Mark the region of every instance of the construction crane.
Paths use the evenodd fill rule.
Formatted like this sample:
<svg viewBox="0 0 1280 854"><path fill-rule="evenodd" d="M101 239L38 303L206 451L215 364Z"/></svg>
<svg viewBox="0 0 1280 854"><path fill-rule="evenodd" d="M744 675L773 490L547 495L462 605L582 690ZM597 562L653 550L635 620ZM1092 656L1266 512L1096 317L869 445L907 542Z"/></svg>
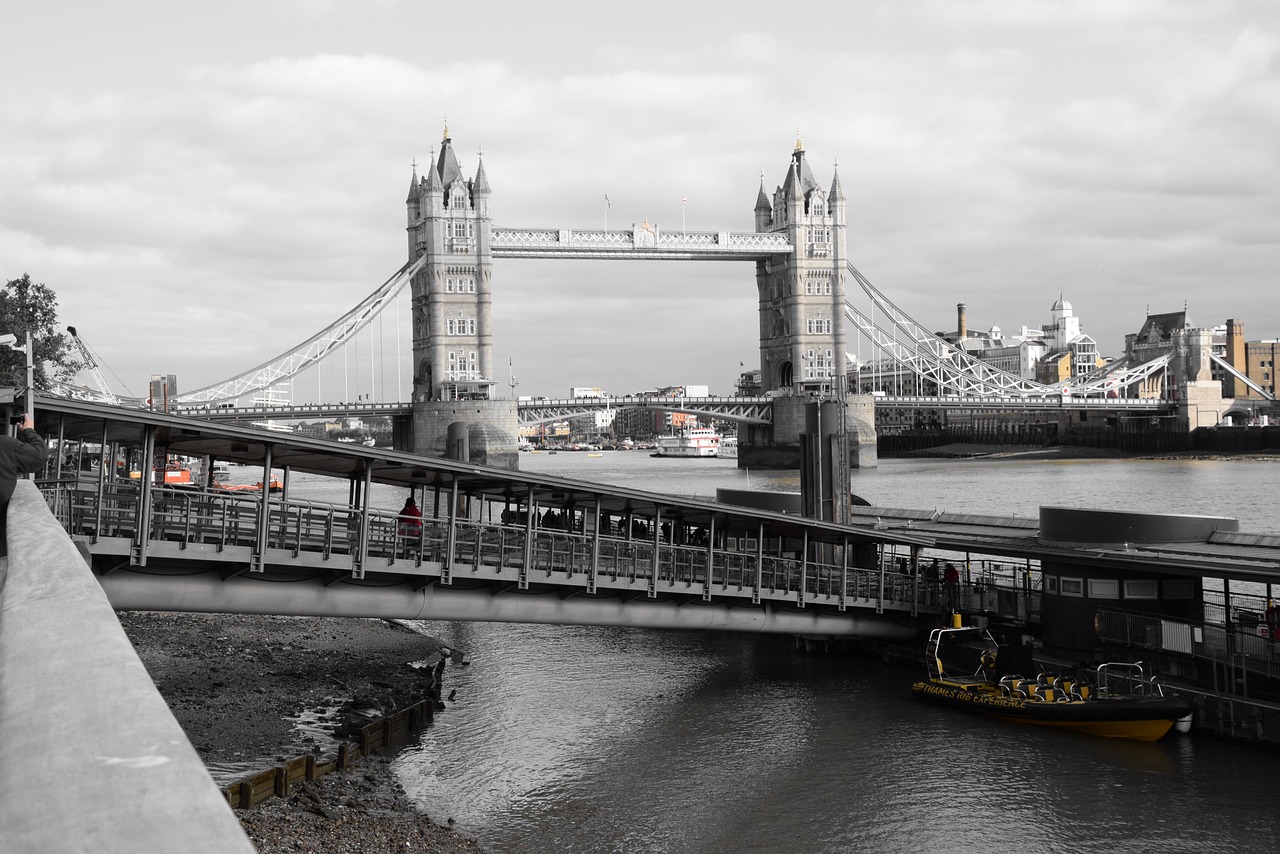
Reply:
<svg viewBox="0 0 1280 854"><path fill-rule="evenodd" d="M96 360L85 343L80 339L74 326L68 326L67 330L81 354L88 369L105 402L115 406L120 406L120 400L112 391L102 373Z"/></svg>

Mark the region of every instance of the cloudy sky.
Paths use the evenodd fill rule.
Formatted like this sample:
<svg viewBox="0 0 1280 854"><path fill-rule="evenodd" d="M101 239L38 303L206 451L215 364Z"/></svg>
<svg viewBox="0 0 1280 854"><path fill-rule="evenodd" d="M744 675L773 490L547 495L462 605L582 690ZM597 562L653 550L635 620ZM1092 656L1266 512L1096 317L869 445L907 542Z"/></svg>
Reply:
<svg viewBox="0 0 1280 854"><path fill-rule="evenodd" d="M850 256L862 273L929 329L954 330L956 302L967 302L971 328L1040 326L1061 292L1106 354L1115 354L1148 313L1183 309L1201 326L1242 318L1248 339L1280 337L1280 5L1272 0L949 0L790 5L755 3L425 3L394 0L231 0L204 4L122 1L10 4L0 69L0 267L6 281L25 272L57 291L61 322L76 325L112 380L141 395L151 373L176 373L184 391L234 376L320 331L388 278L406 259L403 206L412 166L438 145L445 118L468 175L482 150L498 226L580 228L604 226L621 227L646 219L666 229L750 231L761 171L768 192L781 182L798 132L823 185L836 162L848 200ZM494 274L495 378L505 385L511 362L522 394L563 395L572 386L602 386L616 394L665 384L700 383L726 394L743 364L759 367L754 273L750 264L497 261ZM325 374L299 381L295 397L364 392L391 399L408 379L408 321L389 315Z"/></svg>

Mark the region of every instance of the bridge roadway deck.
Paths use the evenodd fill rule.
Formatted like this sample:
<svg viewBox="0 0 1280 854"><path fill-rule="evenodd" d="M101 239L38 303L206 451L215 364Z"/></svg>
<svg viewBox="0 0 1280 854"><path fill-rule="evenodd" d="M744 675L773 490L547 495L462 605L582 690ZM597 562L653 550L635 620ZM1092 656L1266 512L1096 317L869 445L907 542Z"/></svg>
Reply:
<svg viewBox="0 0 1280 854"><path fill-rule="evenodd" d="M697 398L648 395L628 395L620 397L520 400L516 406L521 424L543 423L606 409L639 408L707 415L724 420L760 424L771 423L774 397L718 396ZM976 397L942 396L875 396L875 406L880 409L971 411L1077 411L1162 413L1173 408L1175 402L1162 399L1064 397L1058 395L1039 397L992 396ZM245 421L292 420L353 416L394 416L412 413L412 404L405 402L356 402L344 403L237 407L226 404L203 404L185 407L182 414L218 421Z"/></svg>

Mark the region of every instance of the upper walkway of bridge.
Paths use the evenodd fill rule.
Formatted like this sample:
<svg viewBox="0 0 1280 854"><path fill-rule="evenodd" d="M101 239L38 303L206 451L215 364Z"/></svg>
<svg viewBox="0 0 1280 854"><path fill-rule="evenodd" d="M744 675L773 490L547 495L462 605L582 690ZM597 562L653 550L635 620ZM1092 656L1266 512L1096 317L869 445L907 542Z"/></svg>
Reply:
<svg viewBox="0 0 1280 854"><path fill-rule="evenodd" d="M772 418L773 396L674 397L667 395L634 394L614 397L532 398L516 401L519 420L522 424L544 423L608 409L641 408L704 415L726 421L750 424L769 424ZM1038 412L1069 410L1076 411L1157 413L1173 407L1174 401L1151 398L1084 398L1059 395L1035 397L999 396L980 397L905 395L878 395L873 396L877 410L1015 411ZM412 412L412 403L356 401L347 403L234 406L227 404L204 404L180 408L182 414L217 421L244 421L295 420L326 418L395 416Z"/></svg>
<svg viewBox="0 0 1280 854"><path fill-rule="evenodd" d="M754 261L791 253L793 248L785 233L727 232L667 232L646 222L627 230L520 228L493 227L490 246L494 258L607 258L649 260L677 260Z"/></svg>

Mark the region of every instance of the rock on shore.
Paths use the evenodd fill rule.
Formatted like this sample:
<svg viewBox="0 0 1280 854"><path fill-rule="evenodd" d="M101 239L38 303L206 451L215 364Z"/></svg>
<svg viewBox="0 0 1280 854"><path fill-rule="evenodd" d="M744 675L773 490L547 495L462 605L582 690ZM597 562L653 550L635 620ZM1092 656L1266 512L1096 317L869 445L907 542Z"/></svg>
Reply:
<svg viewBox="0 0 1280 854"><path fill-rule="evenodd" d="M283 760L310 752L333 757L333 734L404 706L426 694L431 665L440 659L438 641L383 620L139 612L120 612L121 623L160 692L220 784L272 767ZM389 757L367 757L348 770L305 784L290 799L271 799L236 814L259 851L383 852L392 851L477 852L478 846L435 824L409 802L390 772Z"/></svg>

